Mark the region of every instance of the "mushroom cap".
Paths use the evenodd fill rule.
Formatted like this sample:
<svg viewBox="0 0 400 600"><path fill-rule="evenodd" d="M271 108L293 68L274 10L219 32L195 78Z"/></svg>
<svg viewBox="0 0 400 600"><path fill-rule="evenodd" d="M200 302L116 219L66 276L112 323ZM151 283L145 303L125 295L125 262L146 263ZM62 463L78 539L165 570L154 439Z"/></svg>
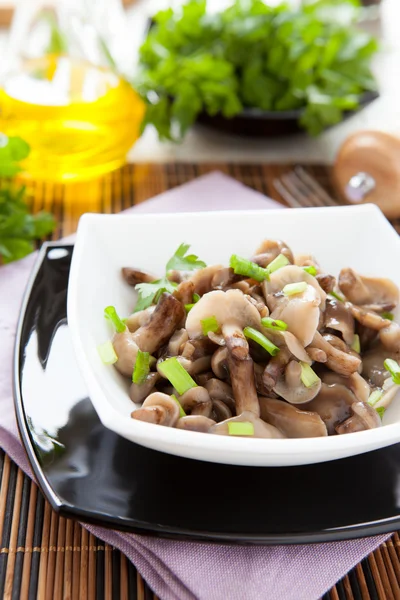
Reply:
<svg viewBox="0 0 400 600"><path fill-rule="evenodd" d="M176 428L190 431L194 431L199 432L208 433L212 426L215 425L215 421L205 416L201 415L188 415L190 416L181 417L177 423Z"/></svg>
<svg viewBox="0 0 400 600"><path fill-rule="evenodd" d="M160 420L156 421L158 424L166 426L174 427L179 419L179 404L170 396L161 392L154 392L147 397L142 406L141 409L138 409L131 414L132 418L139 420L144 420L148 422L156 422L143 417L152 413L159 416Z"/></svg>
<svg viewBox="0 0 400 600"><path fill-rule="evenodd" d="M275 294L282 291L283 288L288 284L301 282L305 282L310 286L314 288L320 298L321 310L325 309L326 294L319 284L316 278L300 267L295 265L287 265L273 272L270 276L269 281L265 280L262 284L265 297L267 298L269 294Z"/></svg>
<svg viewBox="0 0 400 600"><path fill-rule="evenodd" d="M344 341L349 345L353 344L354 336L354 330L355 326L354 319L348 306L342 302L338 301L336 298L327 298L325 314L325 327L336 330L342 333Z"/></svg>
<svg viewBox="0 0 400 600"><path fill-rule="evenodd" d="M261 317L257 309L248 301L240 290L229 290L225 292L217 290L205 294L193 307L188 314L186 322L186 329L190 338L197 338L203 336L201 324L201 320L214 316L221 327L226 324L229 325L235 325L242 330L246 325L260 330Z"/></svg>
<svg viewBox="0 0 400 600"><path fill-rule="evenodd" d="M170 357L179 355L181 351L181 347L188 341L188 335L186 329L182 328L175 331L172 335L168 343L167 354Z"/></svg>
<svg viewBox="0 0 400 600"><path fill-rule="evenodd" d="M308 346L312 341L319 324L320 312L319 306L320 304L320 296L313 286L308 285L304 292L288 297L282 295L271 314L271 318L284 321L288 327L288 331L294 335L304 347ZM287 267L277 270L278 272Z"/></svg>
<svg viewBox="0 0 400 600"><path fill-rule="evenodd" d="M168 341L173 332L177 329L179 324L185 316L185 311L181 303L170 294L164 292L161 296L152 315L150 320L147 324L142 326L132 335L134 340L142 351L146 351L152 353L159 349L162 345Z"/></svg>
<svg viewBox="0 0 400 600"><path fill-rule="evenodd" d="M310 402L319 393L321 386L321 380L319 379L311 387L306 387L301 380L301 365L295 361L290 361L285 370L285 372L278 380L272 390L291 404L302 404Z"/></svg>
<svg viewBox="0 0 400 600"><path fill-rule="evenodd" d="M360 374L356 372L347 377L343 376L331 371L327 371L321 375L322 382L328 385L339 384L349 388L353 393L358 401L366 403L370 395L370 386Z"/></svg>
<svg viewBox="0 0 400 600"><path fill-rule="evenodd" d="M143 310L132 314L126 319L126 325L130 332L134 332L140 327L144 325L148 324L154 311L156 307L153 305Z"/></svg>
<svg viewBox="0 0 400 600"><path fill-rule="evenodd" d="M213 400L212 404L213 412L214 416L215 414L215 421L220 422L230 418L233 416L231 409L221 400Z"/></svg>
<svg viewBox="0 0 400 600"><path fill-rule="evenodd" d="M326 426L321 418L317 413L301 410L296 407L281 400L264 397L259 397L261 416L262 419L278 428L281 431L289 438L303 438L327 436L328 435Z"/></svg>
<svg viewBox="0 0 400 600"><path fill-rule="evenodd" d="M235 411L235 404L232 387L223 381L215 378L212 378L206 382L205 386L212 400L219 400L223 402L229 407L231 411Z"/></svg>
<svg viewBox="0 0 400 600"><path fill-rule="evenodd" d="M389 358L400 361L400 353L391 352L384 348L382 344L379 344L367 352L363 356L363 368L362 375L371 382L373 386L382 387L384 382L389 376L387 371L384 366L385 359Z"/></svg>
<svg viewBox="0 0 400 600"><path fill-rule="evenodd" d="M225 347L219 347L214 353L211 360L211 367L213 372L218 379L225 379L229 378L229 372L227 360L228 360L228 349Z"/></svg>
<svg viewBox="0 0 400 600"><path fill-rule="evenodd" d="M339 384L328 385L322 382L321 388L317 396L310 402L302 406L302 410L312 411L318 413L324 422L330 435L335 433L335 426L349 417L351 412L351 405L356 402L356 398L351 390L344 386Z"/></svg>
<svg viewBox="0 0 400 600"><path fill-rule="evenodd" d="M117 370L124 376L131 378L135 365L137 353L139 349L133 337L133 335L128 329L120 333L115 333L112 341L115 352L118 358L117 362L114 365Z"/></svg>
<svg viewBox="0 0 400 600"><path fill-rule="evenodd" d="M311 365L312 361L303 346L299 341L294 334L289 331L279 331L261 327L263 334L279 348L286 347L293 356L300 361L304 362Z"/></svg>
<svg viewBox="0 0 400 600"><path fill-rule="evenodd" d="M204 403L209 401L210 397L209 393L205 387L197 386L190 389L183 394L179 397L179 401L182 407L185 412L190 412L196 405Z"/></svg>
<svg viewBox="0 0 400 600"><path fill-rule="evenodd" d="M258 264L263 267L268 266L278 255L283 254L292 264L294 260L292 252L288 245L282 240L277 240L265 239L257 248L255 254L252 258L252 261Z"/></svg>
<svg viewBox="0 0 400 600"><path fill-rule="evenodd" d="M399 324L395 322L391 322L389 326L381 329L379 332L379 336L380 340L385 347L392 352L400 353L400 328Z"/></svg>
<svg viewBox="0 0 400 600"><path fill-rule="evenodd" d="M357 402L351 405L351 409L354 414L335 428L336 431L339 435L344 434L353 433L359 431L363 431L376 428L382 426L381 420L376 410L366 403L361 402Z"/></svg>
<svg viewBox="0 0 400 600"><path fill-rule="evenodd" d="M195 271L190 273L189 281L193 283L194 287L194 292L202 296L207 293L212 289L212 281L217 272L226 267L219 265L210 265L206 267Z"/></svg>
<svg viewBox="0 0 400 600"><path fill-rule="evenodd" d="M390 310L399 304L399 291L396 285L390 279L384 278L371 278L360 275L350 268L345 268L341 270L339 277L339 286L344 295L349 301L360 306L367 305L375 305L384 307L383 310Z"/></svg>
<svg viewBox="0 0 400 600"><path fill-rule="evenodd" d="M265 422L250 411L245 411L239 415L216 424L210 429L209 433L220 435L229 435L228 423L233 422L251 422L254 427L254 436L249 436L256 438L266 438L270 439L283 438L285 437L281 431L272 425Z"/></svg>
<svg viewBox="0 0 400 600"><path fill-rule="evenodd" d="M135 403L140 403L144 401L156 384L160 378L159 372L150 372L147 376L145 381L140 384L132 383L130 387L129 393L131 400Z"/></svg>

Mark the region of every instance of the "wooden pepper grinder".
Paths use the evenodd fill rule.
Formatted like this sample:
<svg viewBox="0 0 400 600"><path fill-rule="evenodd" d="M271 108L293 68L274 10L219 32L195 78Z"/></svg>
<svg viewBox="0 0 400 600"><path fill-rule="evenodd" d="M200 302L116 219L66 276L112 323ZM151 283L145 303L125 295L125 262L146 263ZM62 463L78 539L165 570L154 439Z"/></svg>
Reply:
<svg viewBox="0 0 400 600"><path fill-rule="evenodd" d="M350 203L354 204L363 203L376 203L388 218L395 218L400 217L400 139L392 135L377 131L362 131L351 135L340 148L335 161L333 173L336 187L341 196Z"/></svg>

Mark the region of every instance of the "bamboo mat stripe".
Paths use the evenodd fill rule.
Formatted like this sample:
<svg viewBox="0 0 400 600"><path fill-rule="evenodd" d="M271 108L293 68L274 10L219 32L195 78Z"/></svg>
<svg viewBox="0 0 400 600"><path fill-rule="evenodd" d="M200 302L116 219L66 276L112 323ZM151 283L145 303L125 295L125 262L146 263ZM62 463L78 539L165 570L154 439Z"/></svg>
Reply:
<svg viewBox="0 0 400 600"><path fill-rule="evenodd" d="M57 515L45 500L35 484L28 479L0 449L0 599L9 600L158 600L132 564L117 550L90 534L76 522ZM147 164L129 165L97 181L65 186L31 182L27 184L31 206L34 211L45 209L53 212L59 225L51 238L55 240L75 232L80 216L85 212L118 212L209 172L219 170L260 192L284 203L273 187L273 180L292 168L292 165L186 164L169 163L161 165ZM330 590L320 600L400 600L400 537L396 532L389 540L359 564ZM306 166L327 191L334 195L330 170L322 165ZM400 233L400 219L392 224Z"/></svg>

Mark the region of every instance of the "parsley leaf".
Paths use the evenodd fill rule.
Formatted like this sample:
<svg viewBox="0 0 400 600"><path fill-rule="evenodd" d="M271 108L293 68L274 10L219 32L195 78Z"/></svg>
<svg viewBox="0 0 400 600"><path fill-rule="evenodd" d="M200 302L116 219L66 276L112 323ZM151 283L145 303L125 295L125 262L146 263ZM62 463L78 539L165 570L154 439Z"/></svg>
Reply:
<svg viewBox="0 0 400 600"><path fill-rule="evenodd" d="M166 275L162 278L153 282L137 284L134 289L138 292L138 299L133 312L138 312L147 308L157 302L163 292L173 293L178 285L167 278L167 273L172 270L178 270L189 271L206 267L206 263L198 259L198 256L193 254L187 255L190 245L182 243L178 248L174 254L168 261L166 267Z"/></svg>
<svg viewBox="0 0 400 600"><path fill-rule="evenodd" d="M187 256L186 254L191 245L183 243L178 247L175 253L168 262L166 266L166 271L175 270L186 270L188 271L206 267L206 263L198 259L198 256L193 254Z"/></svg>
<svg viewBox="0 0 400 600"><path fill-rule="evenodd" d="M183 7L161 11L154 16L153 24L140 50L139 72L134 84L148 107L141 130L152 124L157 130L160 138L180 141L202 112L213 116L219 114L227 118L237 115L246 107L275 111L301 109L303 113L299 123L310 135L318 135L324 129L342 120L344 111L357 109L364 92L376 90L376 84L370 68L371 60L378 48L376 40L356 27L360 6L360 0L304 0L296 7L285 2L273 7L266 5L263 0L235 0L233 4L220 12L207 13L205 0L190 0Z"/></svg>
<svg viewBox="0 0 400 600"><path fill-rule="evenodd" d="M29 145L19 137L10 137L0 134L0 177L5 178L0 187L0 263L8 263L24 257L35 249L35 240L42 239L54 230L56 223L52 215L43 211L33 215L29 213L28 206L25 199L26 193L25 187L16 185L10 179L22 170L19 163L29 155Z"/></svg>

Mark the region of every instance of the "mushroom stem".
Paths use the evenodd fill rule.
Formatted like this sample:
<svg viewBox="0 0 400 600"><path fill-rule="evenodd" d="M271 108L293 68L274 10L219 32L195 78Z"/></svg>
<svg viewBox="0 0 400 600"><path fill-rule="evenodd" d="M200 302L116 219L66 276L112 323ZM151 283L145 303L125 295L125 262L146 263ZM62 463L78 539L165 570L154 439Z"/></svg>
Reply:
<svg viewBox="0 0 400 600"><path fill-rule="evenodd" d="M146 351L152 354L162 346L170 337L176 329L183 318L185 313L182 304L171 295L167 293L163 293L148 324L141 327L133 334L133 339L142 351Z"/></svg>
<svg viewBox="0 0 400 600"><path fill-rule="evenodd" d="M244 335L242 330L234 324L227 323L222 326L222 333L227 347L230 353L236 358L240 360L245 360L249 353L249 346L247 341Z"/></svg>
<svg viewBox="0 0 400 600"><path fill-rule="evenodd" d="M239 414L245 411L250 411L259 417L260 414L260 408L255 384L254 373L254 365L253 361L249 355L244 359L237 359L231 352L228 356L228 364L230 372L232 386L236 407L236 413Z"/></svg>

